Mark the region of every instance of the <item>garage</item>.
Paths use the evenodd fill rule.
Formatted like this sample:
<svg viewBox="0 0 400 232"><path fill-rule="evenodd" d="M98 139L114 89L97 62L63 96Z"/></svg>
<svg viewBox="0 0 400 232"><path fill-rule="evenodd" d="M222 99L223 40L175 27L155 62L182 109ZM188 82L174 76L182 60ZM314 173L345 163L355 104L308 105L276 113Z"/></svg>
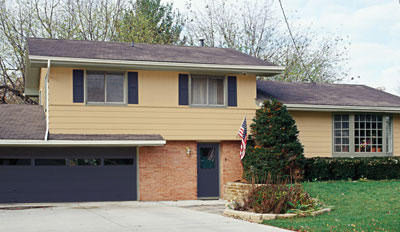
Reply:
<svg viewBox="0 0 400 232"><path fill-rule="evenodd" d="M137 200L137 170L136 147L26 147L2 147L0 150L0 203L63 202L106 201L124 201Z"/></svg>

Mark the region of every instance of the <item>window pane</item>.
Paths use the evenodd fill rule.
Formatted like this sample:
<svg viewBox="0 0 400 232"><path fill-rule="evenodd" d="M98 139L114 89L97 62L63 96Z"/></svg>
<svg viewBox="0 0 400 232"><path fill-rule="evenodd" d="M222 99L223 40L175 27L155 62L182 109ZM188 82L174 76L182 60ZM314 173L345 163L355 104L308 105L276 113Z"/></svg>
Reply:
<svg viewBox="0 0 400 232"><path fill-rule="evenodd" d="M192 78L191 81L191 87L192 85L191 92L192 98L191 100L192 104L200 104L204 105L207 104L207 79L205 78Z"/></svg>
<svg viewBox="0 0 400 232"><path fill-rule="evenodd" d="M101 159L70 159L69 161L69 165L72 166L97 166L101 165Z"/></svg>
<svg viewBox="0 0 400 232"><path fill-rule="evenodd" d="M107 94L106 92L107 98L107 102L123 102L124 100L124 81L123 74L121 73L106 73L107 89Z"/></svg>
<svg viewBox="0 0 400 232"><path fill-rule="evenodd" d="M203 169L208 169L215 168L215 155L216 149L213 147L201 147L200 150L200 168Z"/></svg>
<svg viewBox="0 0 400 232"><path fill-rule="evenodd" d="M65 166L66 164L66 159L35 159L35 165L38 166Z"/></svg>
<svg viewBox="0 0 400 232"><path fill-rule="evenodd" d="M104 165L108 165L106 166L113 165L132 165L134 164L134 160L132 159L126 158L122 158L120 159L104 159Z"/></svg>
<svg viewBox="0 0 400 232"><path fill-rule="evenodd" d="M0 159L0 166L27 166L31 165L31 159Z"/></svg>
<svg viewBox="0 0 400 232"><path fill-rule="evenodd" d="M224 96L223 92L224 88L223 83L223 79L209 79L209 91L208 89L209 95L209 104L218 105L223 105L224 103Z"/></svg>
<svg viewBox="0 0 400 232"><path fill-rule="evenodd" d="M105 94L104 77L104 73L102 72L87 72L87 98L88 102L104 102L105 100Z"/></svg>

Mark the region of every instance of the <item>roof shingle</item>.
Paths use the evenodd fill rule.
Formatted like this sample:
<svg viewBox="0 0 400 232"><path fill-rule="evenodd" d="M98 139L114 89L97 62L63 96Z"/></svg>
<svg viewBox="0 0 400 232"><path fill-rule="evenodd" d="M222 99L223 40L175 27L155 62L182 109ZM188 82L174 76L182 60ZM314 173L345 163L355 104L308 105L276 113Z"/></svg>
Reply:
<svg viewBox="0 0 400 232"><path fill-rule="evenodd" d="M400 97L388 93L380 90L363 85L345 84L330 84L312 83L290 82L260 81L257 81L257 100L261 101L274 98L286 104L296 104L319 105L353 106L382 107L400 107Z"/></svg>
<svg viewBox="0 0 400 232"><path fill-rule="evenodd" d="M133 48L130 43L71 40L50 39L38 38L27 38L29 55L41 56L62 57L97 59L122 60L133 61L165 62L184 63L212 64L229 65L273 66L275 66L275 64L253 57L233 49L221 48L185 46L146 44L136 43Z"/></svg>
<svg viewBox="0 0 400 232"><path fill-rule="evenodd" d="M45 115L42 107L37 105L20 105L4 104L0 104L0 139L19 140L43 140L45 136L46 126Z"/></svg>

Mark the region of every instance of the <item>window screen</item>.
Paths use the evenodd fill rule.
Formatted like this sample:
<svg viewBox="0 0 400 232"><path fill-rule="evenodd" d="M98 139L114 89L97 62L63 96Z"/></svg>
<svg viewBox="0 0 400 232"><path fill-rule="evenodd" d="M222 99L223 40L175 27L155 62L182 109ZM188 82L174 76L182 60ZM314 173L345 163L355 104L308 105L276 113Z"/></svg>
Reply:
<svg viewBox="0 0 400 232"><path fill-rule="evenodd" d="M109 72L87 71L87 101L94 103L124 103L124 77L123 73L117 72Z"/></svg>

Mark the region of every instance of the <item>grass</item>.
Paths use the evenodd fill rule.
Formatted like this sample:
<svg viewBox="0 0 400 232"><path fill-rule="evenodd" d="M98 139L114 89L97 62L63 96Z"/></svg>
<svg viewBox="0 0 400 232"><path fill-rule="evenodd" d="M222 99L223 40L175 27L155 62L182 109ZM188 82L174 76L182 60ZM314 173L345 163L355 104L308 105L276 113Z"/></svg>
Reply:
<svg viewBox="0 0 400 232"><path fill-rule="evenodd" d="M268 221L264 221L265 224L288 229L302 231L400 231L400 181L386 181L344 182L320 182L304 183L303 186L313 197L318 197L324 204L335 207L332 212L314 217L308 217L288 219L280 219Z"/></svg>

